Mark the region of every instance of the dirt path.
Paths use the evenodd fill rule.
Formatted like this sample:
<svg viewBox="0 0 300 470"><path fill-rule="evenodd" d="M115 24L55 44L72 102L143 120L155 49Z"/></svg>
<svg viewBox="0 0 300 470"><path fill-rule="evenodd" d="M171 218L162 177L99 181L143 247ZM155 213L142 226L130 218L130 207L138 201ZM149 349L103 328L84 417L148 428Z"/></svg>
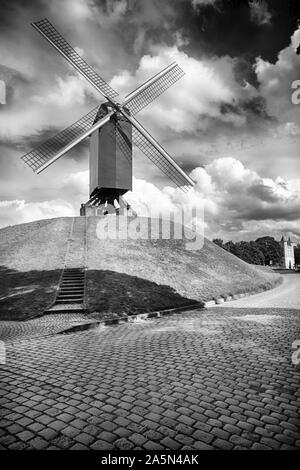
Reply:
<svg viewBox="0 0 300 470"><path fill-rule="evenodd" d="M296 309L300 309L300 274L288 274L283 276L283 283L279 286L271 290L254 295L244 298L218 305L215 307L238 308L275 308Z"/></svg>

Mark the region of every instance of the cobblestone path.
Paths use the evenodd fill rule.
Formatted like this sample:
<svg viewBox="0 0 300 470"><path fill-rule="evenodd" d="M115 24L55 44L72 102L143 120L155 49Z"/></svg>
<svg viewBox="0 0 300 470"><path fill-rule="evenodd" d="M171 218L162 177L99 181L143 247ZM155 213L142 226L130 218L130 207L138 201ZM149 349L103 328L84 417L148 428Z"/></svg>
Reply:
<svg viewBox="0 0 300 470"><path fill-rule="evenodd" d="M292 364L292 342L300 338L299 323L300 310L223 308L189 312L156 319L68 334L54 334L50 336L8 336L6 342L7 360L5 365L1 365L1 417L0 444L3 449L256 449L300 449L299 413L300 395L299 385L300 367Z"/></svg>

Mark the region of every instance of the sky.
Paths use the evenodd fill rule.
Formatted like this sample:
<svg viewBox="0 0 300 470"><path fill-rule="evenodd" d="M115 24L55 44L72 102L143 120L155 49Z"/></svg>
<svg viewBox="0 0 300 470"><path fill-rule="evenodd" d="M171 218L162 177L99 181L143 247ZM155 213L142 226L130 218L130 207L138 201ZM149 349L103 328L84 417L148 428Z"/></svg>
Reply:
<svg viewBox="0 0 300 470"><path fill-rule="evenodd" d="M88 201L88 142L79 145L38 176L19 158L46 139L71 124L104 100L31 26L31 22L47 17L75 49L119 94L118 101L150 77L175 60L185 72L185 76L141 112L137 118L195 181L195 187L186 195L172 184L157 168L135 149L133 191L127 198L141 214L146 204L163 212L196 206L203 207L205 235L210 239L221 238L225 241L250 240L267 235L280 239L283 233L300 242L300 171L299 157L300 135L300 105L292 102L292 83L300 78L300 12L297 0L69 0L0 1L0 84L5 84L5 95L0 95L0 227L46 218L79 215L80 203Z"/></svg>

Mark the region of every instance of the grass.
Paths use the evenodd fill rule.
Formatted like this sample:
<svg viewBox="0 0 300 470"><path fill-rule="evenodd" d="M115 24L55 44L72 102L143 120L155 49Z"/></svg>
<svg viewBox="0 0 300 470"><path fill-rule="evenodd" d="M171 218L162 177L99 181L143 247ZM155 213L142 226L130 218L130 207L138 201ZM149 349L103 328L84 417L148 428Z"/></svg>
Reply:
<svg viewBox="0 0 300 470"><path fill-rule="evenodd" d="M87 293L90 312L97 312L106 314L119 312L128 314L158 309L187 305L196 301L203 302L223 295L252 292L273 287L279 282L280 278L277 274L261 270L239 259L205 239L203 248L197 251L190 251L186 249L186 239L154 240L149 239L131 240L101 240L96 237L97 225L100 218L90 217L88 221L87 241L88 251ZM145 218L140 220L145 223Z"/></svg>
<svg viewBox="0 0 300 470"><path fill-rule="evenodd" d="M0 230L0 320L23 320L42 313L44 309L52 303L59 280L65 254L67 240L70 232L71 220L59 218L40 221L8 227Z"/></svg>
<svg viewBox="0 0 300 470"><path fill-rule="evenodd" d="M129 314L188 305L196 302L203 302L219 296L253 291L271 288L279 282L280 276L272 272L259 269L242 261L209 241L205 240L203 248L197 251L186 250L186 239L154 240L148 239L100 240L96 234L99 218L89 217L87 226L88 266L86 292L89 312L98 317L117 314ZM0 320L21 320L40 314L52 303L63 265L72 218L57 218L9 227L0 230L0 294ZM143 223L148 219L140 219Z"/></svg>
<svg viewBox="0 0 300 470"><path fill-rule="evenodd" d="M3 268L1 269L0 288L1 295L0 300L0 316L1 320L25 320L43 311L45 307L52 303L56 289L57 283L61 270L47 271L38 271L20 272Z"/></svg>
<svg viewBox="0 0 300 470"><path fill-rule="evenodd" d="M94 318L100 319L114 315L131 315L139 313L178 307L184 307L196 303L193 300L183 297L168 285L161 285L138 277L112 271L90 270L87 273L87 299L89 310Z"/></svg>

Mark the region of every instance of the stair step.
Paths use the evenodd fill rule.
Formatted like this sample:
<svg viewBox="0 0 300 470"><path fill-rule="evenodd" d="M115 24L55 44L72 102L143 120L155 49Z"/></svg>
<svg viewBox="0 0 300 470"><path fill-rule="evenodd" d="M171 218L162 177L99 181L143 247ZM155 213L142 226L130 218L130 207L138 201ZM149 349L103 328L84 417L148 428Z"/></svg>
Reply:
<svg viewBox="0 0 300 470"><path fill-rule="evenodd" d="M74 294L59 294L57 298L60 299L65 298L63 299L76 298L83 298L83 294L78 294L72 293Z"/></svg>
<svg viewBox="0 0 300 470"><path fill-rule="evenodd" d="M70 271L65 269L64 272L64 274L69 275L79 275L84 274L84 271Z"/></svg>
<svg viewBox="0 0 300 470"><path fill-rule="evenodd" d="M69 276L80 276L84 275L84 272L68 272L64 271L64 275Z"/></svg>
<svg viewBox="0 0 300 470"><path fill-rule="evenodd" d="M65 272L72 272L70 273L75 272L84 272L84 268L65 268Z"/></svg>
<svg viewBox="0 0 300 470"><path fill-rule="evenodd" d="M73 279L71 280L76 279L82 279L85 277L83 276L63 276L63 279Z"/></svg>
<svg viewBox="0 0 300 470"><path fill-rule="evenodd" d="M84 308L82 304L78 304L75 303L71 304L61 304L53 306L46 310L45 313L76 313L85 314L86 312L85 306Z"/></svg>
<svg viewBox="0 0 300 470"><path fill-rule="evenodd" d="M62 290L69 290L73 292L74 291L80 290L83 291L84 289L84 285L80 286L60 286L58 290L58 292Z"/></svg>
<svg viewBox="0 0 300 470"><path fill-rule="evenodd" d="M82 283L63 283L59 286L66 288L71 288L75 287L76 289L76 287L80 288L84 286L84 285L83 281Z"/></svg>
<svg viewBox="0 0 300 470"><path fill-rule="evenodd" d="M70 295L74 294L75 295L80 295L78 294L82 295L84 294L84 290L82 289L78 290L59 290L59 291L58 295Z"/></svg>
<svg viewBox="0 0 300 470"><path fill-rule="evenodd" d="M75 292L61 293L59 291L58 296L59 297L83 297L83 292L77 293L79 292Z"/></svg>
<svg viewBox="0 0 300 470"><path fill-rule="evenodd" d="M83 299L83 294L71 294L73 295L67 294L69 295L62 294L57 296L57 300L66 299L71 299L75 298L79 299Z"/></svg>
<svg viewBox="0 0 300 470"><path fill-rule="evenodd" d="M74 304L83 303L78 301L80 300L77 298L74 299L69 299L63 300L57 299L55 303L55 305L60 304Z"/></svg>

